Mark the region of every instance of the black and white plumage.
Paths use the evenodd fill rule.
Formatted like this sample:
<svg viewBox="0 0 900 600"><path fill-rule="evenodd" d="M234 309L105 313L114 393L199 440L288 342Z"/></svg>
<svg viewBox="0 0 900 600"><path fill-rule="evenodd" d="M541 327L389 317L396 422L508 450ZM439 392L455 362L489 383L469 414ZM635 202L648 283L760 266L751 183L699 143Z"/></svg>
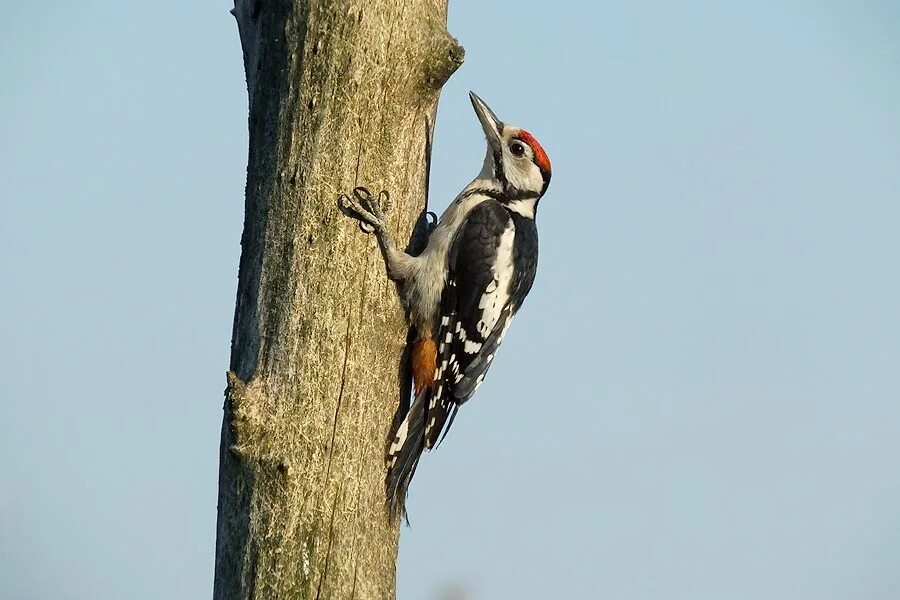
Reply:
<svg viewBox="0 0 900 600"><path fill-rule="evenodd" d="M471 100L487 137L487 151L481 172L457 197L440 218L422 253L415 257L398 250L384 226L385 204L358 187L353 199L343 195L340 206L345 213L359 220L365 231L374 231L380 243L389 276L400 283L400 290L416 340L411 351L416 396L402 422L393 430L387 454L389 469L387 481L388 502L393 514L402 512L407 488L423 451L434 447L449 429L459 407L471 397L483 381L510 324L532 286L537 269L538 239L535 218L538 203L550 182L550 163L543 149L528 131L502 123L479 97L470 92Z"/></svg>
<svg viewBox="0 0 900 600"><path fill-rule="evenodd" d="M437 364L435 383L426 415L425 448L433 447L458 407L471 397L482 382L513 317L531 288L537 269L537 232L534 220L510 211L497 200L490 197L472 209L451 247L448 259L448 273L440 308L441 320L437 336Z"/></svg>

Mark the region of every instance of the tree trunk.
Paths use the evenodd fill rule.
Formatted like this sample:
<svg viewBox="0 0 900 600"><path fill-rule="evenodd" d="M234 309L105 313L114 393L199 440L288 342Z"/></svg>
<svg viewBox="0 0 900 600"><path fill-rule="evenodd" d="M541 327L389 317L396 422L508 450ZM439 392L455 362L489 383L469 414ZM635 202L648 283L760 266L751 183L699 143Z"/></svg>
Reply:
<svg viewBox="0 0 900 600"><path fill-rule="evenodd" d="M446 0L235 0L249 94L249 150L244 231L221 444L214 599L267 598L393 598L399 524L387 516L384 491L386 438L405 380L404 352L407 330L395 286L387 280L374 236L366 236L336 208L338 195L360 185L389 190L395 205L388 223L398 239L408 238L423 208L427 176L424 156L441 86L462 61L462 49L446 31Z"/></svg>

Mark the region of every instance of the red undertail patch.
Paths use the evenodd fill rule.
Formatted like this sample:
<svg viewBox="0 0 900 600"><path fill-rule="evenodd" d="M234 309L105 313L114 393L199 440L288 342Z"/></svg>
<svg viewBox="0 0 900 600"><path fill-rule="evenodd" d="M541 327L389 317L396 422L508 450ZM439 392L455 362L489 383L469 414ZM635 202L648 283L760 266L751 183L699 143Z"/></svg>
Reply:
<svg viewBox="0 0 900 600"><path fill-rule="evenodd" d="M433 387L436 368L437 351L435 341L431 338L419 339L414 345L411 354L412 370L415 389L417 394L427 387Z"/></svg>

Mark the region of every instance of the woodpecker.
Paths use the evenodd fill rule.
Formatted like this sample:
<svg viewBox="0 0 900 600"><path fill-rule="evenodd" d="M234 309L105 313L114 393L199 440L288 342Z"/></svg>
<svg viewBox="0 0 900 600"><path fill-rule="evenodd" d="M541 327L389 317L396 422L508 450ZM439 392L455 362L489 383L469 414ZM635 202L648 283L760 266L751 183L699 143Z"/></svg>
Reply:
<svg viewBox="0 0 900 600"><path fill-rule="evenodd" d="M415 257L398 249L385 226L385 215L391 208L388 193L382 192L375 198L364 188L357 188L352 196L340 195L339 206L345 214L357 220L364 232L375 234L384 258L388 277L397 281L415 339L410 352L415 398L406 415L392 433L388 450L387 501L392 514L402 513L407 489L423 450L433 448L449 430L459 407L468 400L481 384L514 317L533 285L538 261L538 238L535 219L539 201L547 190L552 175L549 157L534 136L521 128L503 123L473 91L469 95L488 142L481 172L459 194L433 227L425 249Z"/></svg>

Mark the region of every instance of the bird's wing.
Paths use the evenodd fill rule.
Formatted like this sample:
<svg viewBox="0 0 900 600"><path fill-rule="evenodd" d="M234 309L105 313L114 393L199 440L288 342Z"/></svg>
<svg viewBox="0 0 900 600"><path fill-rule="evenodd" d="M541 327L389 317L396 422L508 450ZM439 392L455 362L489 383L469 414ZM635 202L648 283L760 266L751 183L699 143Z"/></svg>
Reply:
<svg viewBox="0 0 900 600"><path fill-rule="evenodd" d="M517 221L497 200L489 199L473 208L452 244L448 260L448 277L442 296L437 339L438 343L436 385L427 409L425 443L430 449L437 442L442 431L447 431L458 407L472 395L483 380L515 312L533 282L533 267L527 268L524 274L517 260Z"/></svg>

